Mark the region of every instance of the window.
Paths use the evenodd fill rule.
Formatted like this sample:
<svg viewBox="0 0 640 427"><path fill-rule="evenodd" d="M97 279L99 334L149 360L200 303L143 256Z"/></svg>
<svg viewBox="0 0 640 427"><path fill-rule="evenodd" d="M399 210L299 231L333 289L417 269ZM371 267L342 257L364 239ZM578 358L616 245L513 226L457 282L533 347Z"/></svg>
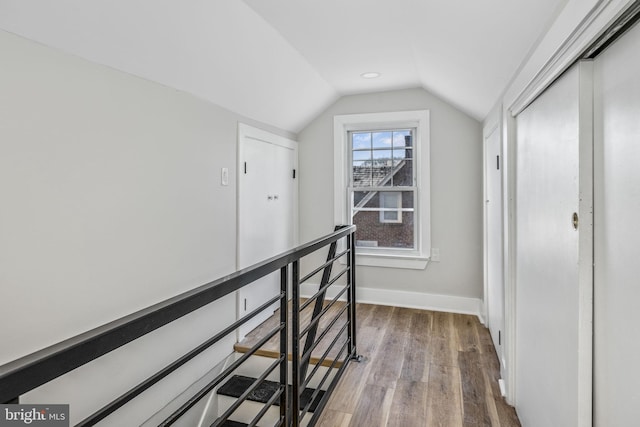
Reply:
<svg viewBox="0 0 640 427"><path fill-rule="evenodd" d="M370 265L409 268L424 268L429 255L430 240L429 219L429 148L428 111L411 111L392 113L381 113L335 116L334 123L336 223L356 224L358 228L356 232L357 262L362 265Z"/></svg>
<svg viewBox="0 0 640 427"><path fill-rule="evenodd" d="M415 212L415 176L416 168L413 162L413 138L415 128L370 131L351 131L347 133L350 143L350 173L348 186L350 210L348 219L359 227L356 233L356 246L378 247L377 251L393 249L417 250L416 230L413 219Z"/></svg>

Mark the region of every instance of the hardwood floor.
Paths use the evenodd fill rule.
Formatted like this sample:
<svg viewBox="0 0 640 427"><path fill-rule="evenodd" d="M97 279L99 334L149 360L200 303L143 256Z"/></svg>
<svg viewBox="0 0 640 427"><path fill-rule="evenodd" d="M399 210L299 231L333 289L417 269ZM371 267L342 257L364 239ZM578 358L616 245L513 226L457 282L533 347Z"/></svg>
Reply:
<svg viewBox="0 0 640 427"><path fill-rule="evenodd" d="M520 426L515 410L506 403L498 391L499 364L487 329L473 316L392 307L358 304L358 353L364 356L363 362L349 364L317 425L327 427L395 426L402 427L439 426L447 427L460 426Z"/></svg>
<svg viewBox="0 0 640 427"><path fill-rule="evenodd" d="M488 330L473 316L367 304L357 304L358 330L358 354L364 356L363 361L350 363L329 401L317 425L324 427L370 427L374 426L413 427L431 426L454 427L458 426L473 427L487 426L502 427L520 426L515 410L501 398L498 382L499 364ZM277 314L249 334L244 341L236 345L236 351L245 351L258 341L263 333L279 323ZM262 347L258 354L275 357L279 356L279 345L276 338ZM319 335L344 305L338 302L320 322ZM315 360L336 336L330 332L314 352ZM302 328L311 320L310 307L301 314Z"/></svg>

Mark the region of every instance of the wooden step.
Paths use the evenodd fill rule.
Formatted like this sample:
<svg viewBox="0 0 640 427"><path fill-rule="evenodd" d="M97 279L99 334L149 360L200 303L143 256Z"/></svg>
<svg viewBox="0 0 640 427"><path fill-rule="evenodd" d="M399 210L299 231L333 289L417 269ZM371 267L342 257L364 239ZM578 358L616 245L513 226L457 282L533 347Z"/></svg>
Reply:
<svg viewBox="0 0 640 427"><path fill-rule="evenodd" d="M234 349L236 352L245 353L251 349L266 333L279 325L280 321L280 310L277 310L272 316L252 331L240 342L235 344ZM347 320L347 311L345 311L337 322L333 325L331 329L314 350L310 359L310 364L315 365L319 363L320 359L339 331ZM280 346L279 337L277 334L255 352L256 355L273 358L280 358ZM323 316L319 322L316 338L325 331L327 326L338 313L338 312L344 308L345 302L337 301ZM347 338L346 329L322 363L322 366L330 367ZM313 311L314 302L301 312L300 317L300 330L304 330L310 322ZM288 358L292 361L291 347L291 343L289 343L289 351ZM334 366L338 368L342 366L343 361L337 361ZM291 319L291 304L289 304L289 319ZM304 338L301 343L301 349L304 345Z"/></svg>
<svg viewBox="0 0 640 427"><path fill-rule="evenodd" d="M239 398L251 385L256 380L254 378L238 375L234 375L222 386L217 391L218 394L234 398ZM265 380L248 396L247 400L265 404L279 388L279 383L272 381ZM316 390L311 388L305 388L300 398L300 406L302 410L311 400L312 396ZM314 412L323 396L325 391L320 390L318 394L310 406L309 412ZM277 400L274 405L279 407L279 400Z"/></svg>

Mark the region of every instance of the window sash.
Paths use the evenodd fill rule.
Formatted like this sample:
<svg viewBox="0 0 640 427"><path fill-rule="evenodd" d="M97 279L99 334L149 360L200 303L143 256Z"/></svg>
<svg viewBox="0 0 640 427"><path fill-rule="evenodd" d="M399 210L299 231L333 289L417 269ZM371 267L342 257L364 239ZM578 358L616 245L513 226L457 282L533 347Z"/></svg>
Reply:
<svg viewBox="0 0 640 427"><path fill-rule="evenodd" d="M400 249L391 247L367 248L367 251L380 252L394 252L398 251L418 253L420 249L419 244L419 226L415 219L419 218L418 203L417 181L419 162L415 161L417 127L392 127L385 129L367 129L347 131L348 151L348 181L350 186L348 190L348 220L353 225L355 216L359 212L379 212L379 224L403 224L403 212L412 212L414 219L412 226L413 242L413 247ZM386 160L391 162L389 176L382 179L377 185L373 185L373 165L376 160L375 153L388 152L391 156ZM371 162L372 175L369 181L371 185L355 185L354 173L355 153L359 153L357 162ZM378 193L379 201L379 207L356 207L354 201L354 195L356 191L368 192L373 197ZM396 185L393 178L403 165L402 161L411 163L411 185ZM386 194L399 191L398 206L393 208L383 207L382 194ZM388 133L393 134L389 146L376 146L373 139L375 133ZM363 146L355 148L354 134L369 134L369 146ZM411 208L402 208L402 191L412 191L413 200ZM406 145L405 141L396 143L394 132L401 133L408 133L410 137L410 145ZM385 217L385 212L396 212L396 219L390 219ZM398 165L395 165L397 152L404 154L397 157ZM370 153L370 156L363 156L362 153Z"/></svg>

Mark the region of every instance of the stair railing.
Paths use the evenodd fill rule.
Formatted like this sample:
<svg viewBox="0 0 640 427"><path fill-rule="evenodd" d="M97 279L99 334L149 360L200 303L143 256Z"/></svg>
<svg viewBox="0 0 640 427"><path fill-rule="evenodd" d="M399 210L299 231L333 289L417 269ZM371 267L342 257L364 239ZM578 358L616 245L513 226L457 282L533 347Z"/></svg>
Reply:
<svg viewBox="0 0 640 427"><path fill-rule="evenodd" d="M337 254L338 242L336 241L330 244L326 263L299 280L297 272L298 266L294 261L292 323L294 328L301 324L300 313L311 304L314 304L310 322L302 331L296 330L292 331L293 347L293 398L292 425L298 426L316 400L322 386L327 380L331 371L344 355L346 360L355 359L359 361L360 357L355 354L355 268L351 267L355 265L354 235L347 241L345 250ZM305 407L300 409L300 396L333 349L334 351L345 331L346 338L318 387ZM321 271L322 275L318 291L304 303L300 304L300 297L296 291L300 288L299 284L307 281ZM307 376L313 351L333 329L342 326L316 363L316 368ZM337 282L344 277L346 283L336 292L336 296L327 302L326 297L328 289L332 286L336 287ZM318 401L318 408L313 413L310 425L314 425L326 404L327 399L322 399ZM336 261L344 257L347 259L346 266L332 278L332 271ZM329 312L346 293L347 303L331 318ZM317 337L318 327L325 316L330 318L323 332ZM340 377L347 364L343 361L336 377ZM333 380L330 384L329 396L338 382ZM300 354L300 344L303 338L305 343ZM336 232L348 226L336 226ZM346 312L346 320L341 323L339 321Z"/></svg>
<svg viewBox="0 0 640 427"><path fill-rule="evenodd" d="M280 417L275 426L299 426L312 405L317 407L307 425L314 426L321 412L350 360L359 360L356 350L355 235L356 226L338 226L333 233L288 251L230 275L219 279L46 348L0 366L0 403L20 403L20 396L184 316L242 288L276 271L280 271L280 292L256 309L237 320L195 348L102 407L75 425L91 426L103 420L176 370L256 316L279 302L280 324L271 330L250 349L227 367L158 425L170 426L210 393L271 338L278 335L280 343L280 355L225 413L214 422L213 426L222 425L262 382L279 367L279 387L249 425L255 426L272 404L280 404ZM304 409L300 407L301 397L306 387L330 354L339 345L340 349ZM328 246L330 251L327 262L300 279L300 263L303 258ZM312 352L334 327L340 329L320 358L311 373L307 375ZM301 304L299 287L320 272L324 273L318 292ZM346 304L326 325L323 331L316 337L318 326L331 307L337 306L339 299L346 299ZM310 323L301 330L300 313L315 300L316 304ZM345 283L330 302L324 303L327 289L340 283ZM289 341L292 349L292 386L288 385L289 370L287 365ZM331 279L331 267L342 260L346 266ZM337 369L325 392L320 393L333 369ZM335 254L339 241L345 241L342 252ZM292 311L290 320L287 308L290 294ZM306 336L304 351L300 354L300 342Z"/></svg>

